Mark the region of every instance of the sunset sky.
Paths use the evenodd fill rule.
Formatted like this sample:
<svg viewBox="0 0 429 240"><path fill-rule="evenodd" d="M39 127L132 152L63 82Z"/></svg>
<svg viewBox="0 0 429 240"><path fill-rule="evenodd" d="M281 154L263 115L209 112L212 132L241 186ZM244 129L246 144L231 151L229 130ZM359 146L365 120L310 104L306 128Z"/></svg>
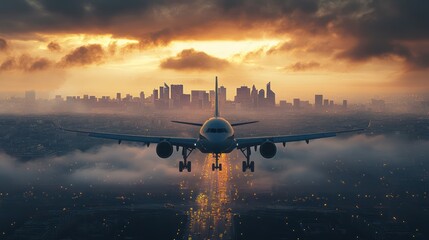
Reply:
<svg viewBox="0 0 429 240"><path fill-rule="evenodd" d="M165 82L169 84L185 84L185 91L192 89L212 89L214 76L219 76L221 85L228 87L228 97L232 98L236 88L244 84L262 89L269 80L279 99L291 100L296 97L311 100L317 92L337 100L346 98L355 101L366 101L374 97L385 97L394 94L429 94L429 1L419 0L353 0L349 1L307 0L211 0L162 0L158 1L134 0L0 0L0 96L8 96L28 90L35 90L47 96L92 94L114 96L116 92L136 94L143 90L148 96L152 90Z"/></svg>

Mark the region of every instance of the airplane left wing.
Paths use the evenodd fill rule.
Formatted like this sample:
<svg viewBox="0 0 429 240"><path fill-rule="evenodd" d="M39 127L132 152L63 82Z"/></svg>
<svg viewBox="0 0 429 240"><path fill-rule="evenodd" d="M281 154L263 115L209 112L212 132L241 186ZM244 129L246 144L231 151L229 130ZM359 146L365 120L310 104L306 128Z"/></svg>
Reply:
<svg viewBox="0 0 429 240"><path fill-rule="evenodd" d="M327 132L315 133L295 135L275 136L256 137L240 138L236 138L237 149L256 146L260 145L268 141L274 143L281 143L285 144L287 142L306 141L307 143L311 140L323 138L335 137L337 134L355 132L364 131L366 128L358 128L360 129L355 129L339 131Z"/></svg>
<svg viewBox="0 0 429 240"><path fill-rule="evenodd" d="M122 141L139 142L144 143L148 145L151 143L159 143L164 141L168 141L172 145L180 147L195 148L195 144L198 140L195 138L182 138L178 137L156 136L133 135L125 134L107 133L101 132L97 132L77 130L70 129L64 128L57 126L61 130L69 132L73 132L86 135L90 137L117 140L120 144Z"/></svg>

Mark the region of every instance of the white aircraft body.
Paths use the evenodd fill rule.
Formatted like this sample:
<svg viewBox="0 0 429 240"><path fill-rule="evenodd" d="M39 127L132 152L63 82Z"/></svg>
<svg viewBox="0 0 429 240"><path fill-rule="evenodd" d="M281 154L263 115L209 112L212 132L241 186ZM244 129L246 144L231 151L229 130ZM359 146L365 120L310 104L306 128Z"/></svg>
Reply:
<svg viewBox="0 0 429 240"><path fill-rule="evenodd" d="M307 141L307 145L310 140L324 138L335 137L337 134L361 131L365 130L365 128L354 129L339 131L315 133L295 135L273 136L253 137L235 138L233 127L257 122L258 121L235 123L231 123L219 116L218 99L218 82L216 76L215 85L215 111L214 116L203 123L196 123L176 121L171 122L190 125L201 126L198 138L189 138L158 136L147 136L109 133L75 130L58 127L65 131L80 133L91 137L118 140L119 145L122 141L139 142L143 142L148 146L152 143L157 144L156 151L158 156L162 158L167 158L171 156L175 146L177 151L182 148L183 161L179 161L179 171L181 172L186 169L189 173L191 170L191 161L187 160L192 151L196 149L203 153L211 153L215 158L215 163L212 164L212 170L222 170L222 164L218 162L220 155L232 152L235 149L241 150L246 159L242 164L242 171L244 172L248 169L254 173L254 161L250 161L251 147L256 151L259 145L259 152L265 158L270 158L274 157L277 151L276 143L282 143L284 147L287 142Z"/></svg>

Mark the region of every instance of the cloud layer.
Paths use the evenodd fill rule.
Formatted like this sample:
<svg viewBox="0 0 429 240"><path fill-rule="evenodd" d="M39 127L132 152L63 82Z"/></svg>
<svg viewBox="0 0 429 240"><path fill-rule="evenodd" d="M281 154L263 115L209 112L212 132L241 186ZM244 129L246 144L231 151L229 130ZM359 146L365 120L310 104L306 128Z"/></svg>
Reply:
<svg viewBox="0 0 429 240"><path fill-rule="evenodd" d="M220 70L225 68L229 66L229 62L225 60L213 57L203 52L192 49L186 49L181 52L175 57L167 58L161 62L160 67L166 69L171 69L180 71L193 70L203 71L204 70Z"/></svg>
<svg viewBox="0 0 429 240"><path fill-rule="evenodd" d="M79 0L70 1L40 0L35 1L15 0L5 0L0 15L0 27L5 35L16 35L34 33L58 33L62 32L79 33L104 33L140 39L143 45L164 44L176 39L244 39L260 35L261 31L266 35L277 36L287 35L328 36L335 35L341 37L344 50L339 56L355 61L391 55L403 58L414 67L427 68L429 51L427 47L429 22L428 15L429 3L416 0L398 0L388 1L368 0L332 1L293 0L281 1L272 0L266 1L223 0L209 1L192 0L188 1L147 1L141 0L129 1L109 0L103 1L93 0L89 1Z"/></svg>
<svg viewBox="0 0 429 240"><path fill-rule="evenodd" d="M281 187L303 191L307 188L328 191L335 191L343 188L348 191L359 190L355 187L351 188L355 183L359 182L361 190L370 191L379 191L380 177L385 175L387 184L395 184L406 176L410 182L416 181L421 183L421 178L425 176L425 166L429 165L426 155L429 142L425 141L414 142L388 138L383 136L369 137L361 135L344 139L329 139L313 141L310 145L300 143L290 144L284 149L279 147L277 155L274 159L263 159L257 152L251 156L257 166L254 174L237 178L237 173L241 173L241 161L227 163L235 165L233 174L235 182L239 188L245 188L249 181L253 182L254 188L261 190L270 190L274 187ZM54 183L58 185L67 184L88 186L90 184L107 187L120 185L131 186L143 184L147 186L175 185L182 180L198 181L201 173L201 164L206 156L198 153L193 153L190 159L193 163L193 174L179 173L177 167L177 162L181 159L180 154L174 154L170 159L161 159L156 156L154 148L141 148L122 145L107 145L102 147L85 152L78 151L62 156L36 160L28 162L22 162L8 155L0 154L0 186L4 189L27 186L49 187Z"/></svg>

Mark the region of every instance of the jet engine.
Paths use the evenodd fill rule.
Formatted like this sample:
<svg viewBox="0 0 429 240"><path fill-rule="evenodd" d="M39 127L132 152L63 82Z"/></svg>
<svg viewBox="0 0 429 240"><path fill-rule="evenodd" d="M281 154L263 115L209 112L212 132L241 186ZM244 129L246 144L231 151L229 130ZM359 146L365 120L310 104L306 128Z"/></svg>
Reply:
<svg viewBox="0 0 429 240"><path fill-rule="evenodd" d="M173 147L171 143L167 141L163 141L159 143L158 142L156 149L156 151L157 155L161 158L167 158L171 156L173 152Z"/></svg>
<svg viewBox="0 0 429 240"><path fill-rule="evenodd" d="M265 158L270 158L274 157L277 151L277 147L276 146L273 142L267 141L260 145L260 146L259 150L261 155Z"/></svg>

